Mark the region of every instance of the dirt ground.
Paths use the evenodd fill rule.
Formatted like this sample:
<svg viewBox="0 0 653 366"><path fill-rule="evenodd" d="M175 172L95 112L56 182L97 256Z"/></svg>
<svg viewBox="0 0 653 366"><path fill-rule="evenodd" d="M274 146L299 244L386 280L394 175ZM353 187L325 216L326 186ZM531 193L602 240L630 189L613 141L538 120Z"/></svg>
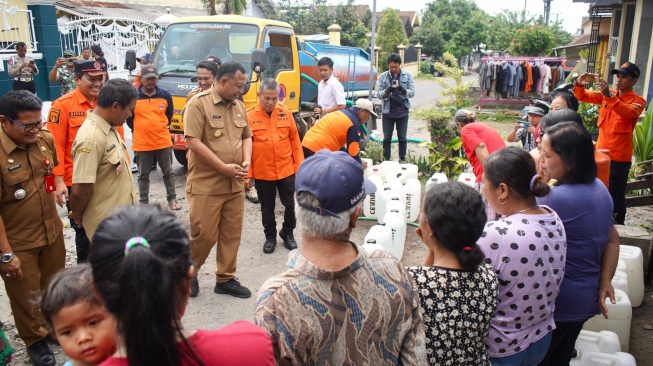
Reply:
<svg viewBox="0 0 653 366"><path fill-rule="evenodd" d="M253 295L250 299L239 299L224 295L216 295L212 290L215 282L214 273L216 269L215 250L213 250L205 265L199 270L200 295L196 298L191 298L182 322L187 329L215 329L241 319L252 320L257 291L266 279L285 270L288 252L278 238L276 252L267 255L262 252L264 237L261 223L260 206L245 200L245 213L240 250L238 256L238 277L242 284L252 289ZM653 349L651 339L653 332L644 330L643 325L653 325L653 301L648 287L643 305L633 311L633 319L631 335L631 352L636 358L639 365L653 365ZM13 366L29 363L23 344L16 332L5 291L0 288L0 318L4 323L5 332L15 350ZM403 262L406 266L422 264L426 254L426 248L415 233L414 227L408 226ZM184 168L177 165L175 169L175 177L178 200L184 207L175 213L184 224L188 225L188 203L186 199L185 186L186 173ZM166 204L161 170L157 170L151 173L151 203ZM653 228L653 210L650 208L629 210L628 223L639 224L644 223ZM428 139L429 135L425 122L410 119L408 137ZM67 227L64 231L67 251L67 265L75 264L74 231ZM360 220L352 236L351 240L360 244L368 230L376 222ZM489 124L506 135L512 127L509 123L490 122ZM50 343L60 365L68 359L56 344ZM409 150L413 155L425 154L425 149L409 143ZM283 207L277 199L277 226L280 230ZM295 232L296 238L301 246L301 237L299 227ZM432 82L418 79L419 84Z"/></svg>

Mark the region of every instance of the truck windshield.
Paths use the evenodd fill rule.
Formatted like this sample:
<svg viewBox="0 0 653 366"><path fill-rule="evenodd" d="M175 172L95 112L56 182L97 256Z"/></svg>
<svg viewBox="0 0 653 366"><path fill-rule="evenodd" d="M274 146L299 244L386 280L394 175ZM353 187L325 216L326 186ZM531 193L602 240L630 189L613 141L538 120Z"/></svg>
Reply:
<svg viewBox="0 0 653 366"><path fill-rule="evenodd" d="M223 64L228 61L235 61L241 63L249 71L252 51L256 48L259 30L256 25L216 23L182 23L169 26L162 37L153 57L153 64L158 68L160 75L195 75L197 63L210 56L219 57Z"/></svg>

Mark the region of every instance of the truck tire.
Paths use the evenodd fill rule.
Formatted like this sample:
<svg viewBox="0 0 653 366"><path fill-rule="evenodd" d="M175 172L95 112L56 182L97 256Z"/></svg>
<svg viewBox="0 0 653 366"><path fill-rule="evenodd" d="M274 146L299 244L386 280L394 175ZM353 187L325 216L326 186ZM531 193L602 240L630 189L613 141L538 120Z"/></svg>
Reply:
<svg viewBox="0 0 653 366"><path fill-rule="evenodd" d="M300 140L301 141L308 130L308 124L303 120L297 116L295 118L295 122L297 127L298 133Z"/></svg>
<svg viewBox="0 0 653 366"><path fill-rule="evenodd" d="M175 158L182 166L187 167L187 164L186 151L182 150L173 150Z"/></svg>

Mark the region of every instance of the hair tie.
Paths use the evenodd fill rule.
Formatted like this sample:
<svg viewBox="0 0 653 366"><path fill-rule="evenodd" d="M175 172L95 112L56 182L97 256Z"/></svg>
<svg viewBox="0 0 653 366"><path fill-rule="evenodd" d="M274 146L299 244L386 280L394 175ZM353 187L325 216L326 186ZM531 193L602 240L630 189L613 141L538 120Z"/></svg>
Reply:
<svg viewBox="0 0 653 366"><path fill-rule="evenodd" d="M134 237L130 239L126 242L126 243L124 251L124 255L127 256L129 251L134 247L139 245L144 247L146 248L150 248L150 246L148 242L145 238L141 237Z"/></svg>
<svg viewBox="0 0 653 366"><path fill-rule="evenodd" d="M539 174L535 174L532 178L530 182L530 183L529 187L531 191L534 189L535 181L536 183L537 179L541 179L543 177Z"/></svg>
<svg viewBox="0 0 653 366"><path fill-rule="evenodd" d="M464 248L463 246L463 251L472 251L472 247L470 246L465 246Z"/></svg>

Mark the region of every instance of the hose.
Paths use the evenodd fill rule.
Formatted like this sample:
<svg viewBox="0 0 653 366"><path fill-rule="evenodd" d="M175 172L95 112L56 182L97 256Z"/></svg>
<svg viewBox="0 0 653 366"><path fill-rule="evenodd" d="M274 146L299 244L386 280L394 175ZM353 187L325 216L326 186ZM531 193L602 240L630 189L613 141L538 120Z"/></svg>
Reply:
<svg viewBox="0 0 653 366"><path fill-rule="evenodd" d="M365 221L376 221L379 219L369 217L359 216L358 220ZM407 225L415 227L419 227L419 224L415 222L407 222Z"/></svg>
<svg viewBox="0 0 653 366"><path fill-rule="evenodd" d="M319 85L319 83L311 77L303 73L300 73L300 77L308 82L312 85L317 88ZM353 101L349 100L346 100L346 106L349 107L353 106Z"/></svg>
<svg viewBox="0 0 653 366"><path fill-rule="evenodd" d="M318 87L319 83L311 77L303 73L300 73L300 77L308 82L315 87ZM416 143L420 143L424 142L423 140L412 138L407 138L407 142ZM379 139L374 136L370 136L371 140L378 143L382 143L384 141L381 139ZM353 102L350 100L346 100L346 106L349 107L353 106ZM363 124L361 124L363 131L366 135L368 134L366 126ZM398 143L398 139L392 139L390 143Z"/></svg>
<svg viewBox="0 0 653 366"><path fill-rule="evenodd" d="M412 138L407 138L407 142L416 143L420 143L424 142L423 140ZM375 142L380 143L384 141L372 135L370 135L370 139ZM361 129L363 130L364 134L368 135L368 133L366 125L362 124L361 125ZM392 138L391 143L398 143L398 139L393 139Z"/></svg>

